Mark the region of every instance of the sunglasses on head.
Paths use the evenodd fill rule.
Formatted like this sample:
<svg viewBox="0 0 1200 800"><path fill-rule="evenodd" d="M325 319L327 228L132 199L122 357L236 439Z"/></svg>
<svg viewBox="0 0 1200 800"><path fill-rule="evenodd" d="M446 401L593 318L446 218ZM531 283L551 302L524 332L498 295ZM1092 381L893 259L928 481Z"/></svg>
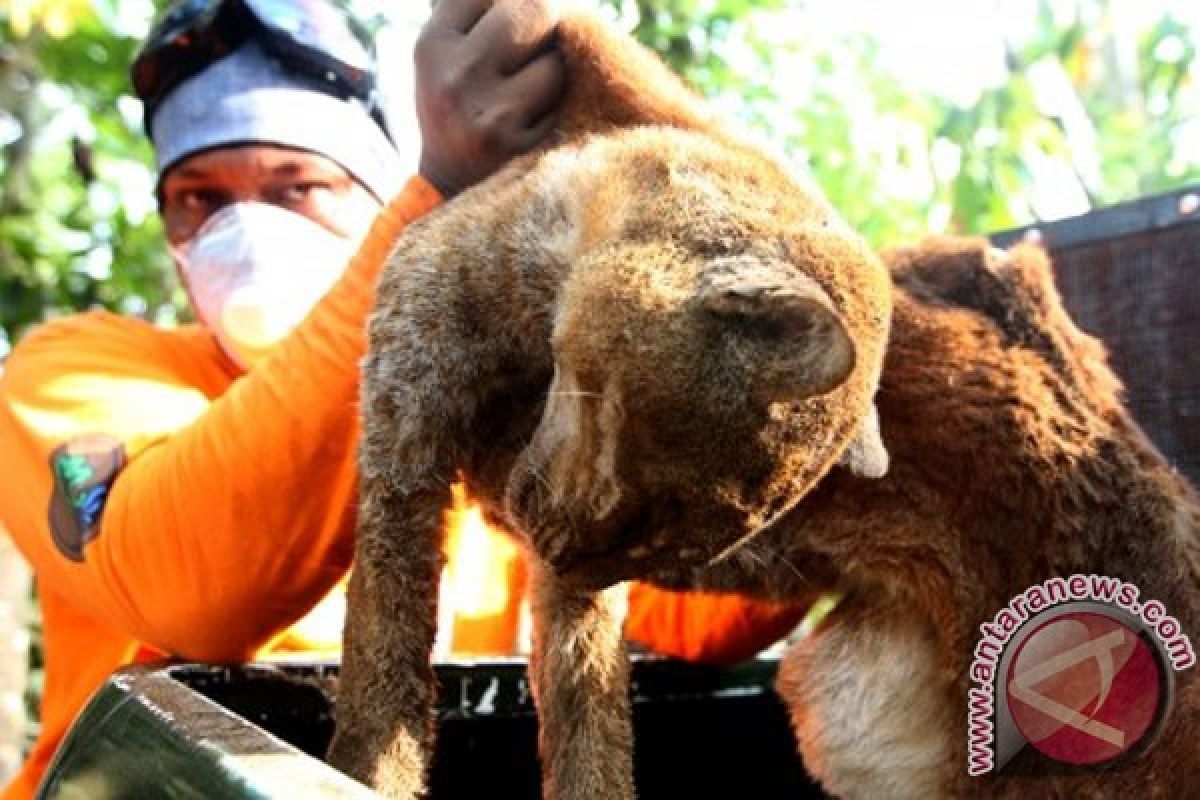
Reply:
<svg viewBox="0 0 1200 800"><path fill-rule="evenodd" d="M375 47L366 25L342 7L326 0L183 0L170 6L153 26L131 69L132 84L144 107L144 125L149 135L152 117L166 96L182 83L253 38L290 71L316 81L332 95L360 100L385 132L389 133L377 97Z"/></svg>

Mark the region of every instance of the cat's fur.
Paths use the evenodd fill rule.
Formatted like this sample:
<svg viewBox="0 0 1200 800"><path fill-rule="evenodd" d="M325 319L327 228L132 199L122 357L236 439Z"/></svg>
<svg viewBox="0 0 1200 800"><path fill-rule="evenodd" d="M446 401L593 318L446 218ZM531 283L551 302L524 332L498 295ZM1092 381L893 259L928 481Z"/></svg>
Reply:
<svg viewBox="0 0 1200 800"><path fill-rule="evenodd" d="M845 798L1200 797L1200 688L1194 668L1175 674L1176 702L1161 736L1145 754L1101 771L1035 764L1025 752L1009 770L973 779L967 772L968 673L981 628L1019 592L1055 576L1092 573L1120 578L1139 586L1142 600L1159 599L1191 638L1200 633L1200 511L1194 491L1150 444L1121 403L1119 382L1108 366L1102 345L1076 328L1061 304L1046 255L1028 245L1004 254L975 239L937 238L886 254L896 286L893 323L877 404L892 465L883 480L865 481L835 470L783 521L698 582L778 598L809 596L815 588L837 588L847 595L822 629L795 644L784 658L779 689L789 706L805 763L830 791Z"/></svg>
<svg viewBox="0 0 1200 800"><path fill-rule="evenodd" d="M870 422L890 312L890 282L881 263L816 192L706 119L700 105L654 57L587 16L565 18L558 33L570 80L557 147L525 158L408 228L381 279L364 370L359 522L331 762L395 798L420 792L431 739L434 678L430 667L443 523L451 483L462 470L474 495L524 543L533 563L535 642L531 667L541 723L544 790L552 797L629 798L633 797L627 667L621 636L624 598L617 581L685 563L701 567L783 515L840 457L861 471L878 475L884 462Z"/></svg>

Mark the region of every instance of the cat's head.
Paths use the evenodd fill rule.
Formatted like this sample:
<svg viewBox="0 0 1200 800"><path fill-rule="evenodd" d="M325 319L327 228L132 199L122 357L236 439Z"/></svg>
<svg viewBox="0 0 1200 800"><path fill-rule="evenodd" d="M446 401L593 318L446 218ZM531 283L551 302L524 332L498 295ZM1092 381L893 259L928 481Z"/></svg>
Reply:
<svg viewBox="0 0 1200 800"><path fill-rule="evenodd" d="M591 209L589 213L623 217L616 235L589 235L560 293L553 335L555 374L538 428L513 473L508 492L509 512L531 536L536 552L561 573L593 586L714 559L789 509L839 458L860 472L880 474L887 462L874 425L872 400L880 372L890 312L890 281L873 252L823 205L781 199L765 214L761 197L748 204L725 201L746 183L730 184L737 169L762 170L761 164L726 165L728 175L690 159L650 192L655 202L629 196L619 212ZM786 182L766 189L798 191Z"/></svg>

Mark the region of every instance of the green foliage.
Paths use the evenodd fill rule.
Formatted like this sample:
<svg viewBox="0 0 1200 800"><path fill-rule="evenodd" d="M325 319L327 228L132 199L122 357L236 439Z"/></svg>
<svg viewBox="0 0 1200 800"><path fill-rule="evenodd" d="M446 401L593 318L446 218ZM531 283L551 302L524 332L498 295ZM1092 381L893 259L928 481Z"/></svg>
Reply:
<svg viewBox="0 0 1200 800"><path fill-rule="evenodd" d="M983 85L972 103L948 99L883 66L880 53L888 37L859 30L835 36L805 35L804 23L834 12L833 2L750 4L678 0L658 5L638 0L637 36L663 53L705 93L738 99L731 110L807 169L843 214L875 244L903 241L929 231L987 232L1075 213L1200 180L1200 73L1196 60L1197 31L1171 14L1184 4L1163 0L1147 4L1160 15L1152 24L1129 28L1117 14L1118 4L1096 0L1038 1L1007 9L1015 17L1027 6L1037 13L1031 34L1017 38L995 35L1005 59L1002 79ZM722 66L722 59L740 53L740 71ZM709 18L714 6L736 15ZM972 68L947 62L946 69ZM1190 124L1189 142L1181 135ZM613 4L627 11L630 2Z"/></svg>
<svg viewBox="0 0 1200 800"><path fill-rule="evenodd" d="M738 74L724 58L723 53L731 41L748 35L747 40L757 46L763 45L745 24L751 13L780 9L784 0L626 0L608 0L608 4L625 16L635 19L631 33L661 56L701 91L712 94L731 88L753 94L761 94L762 87Z"/></svg>
<svg viewBox="0 0 1200 800"><path fill-rule="evenodd" d="M138 41L115 30L115 6L98 10L83 6L56 38L37 25L24 36L15 35L12 16L0 12L0 39L5 53L0 65L0 92L9 125L17 137L0 151L0 343L0 356L22 330L48 316L94 307L169 319L181 298L173 282L151 196L150 149L141 132L136 102L129 96L126 74Z"/></svg>

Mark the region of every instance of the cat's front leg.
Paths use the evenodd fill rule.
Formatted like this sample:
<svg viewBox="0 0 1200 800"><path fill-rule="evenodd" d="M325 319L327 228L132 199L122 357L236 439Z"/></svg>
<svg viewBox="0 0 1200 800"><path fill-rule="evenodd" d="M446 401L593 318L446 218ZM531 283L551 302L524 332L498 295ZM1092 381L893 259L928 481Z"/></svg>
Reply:
<svg viewBox="0 0 1200 800"><path fill-rule="evenodd" d="M381 480L364 480L359 513L355 565L351 577L336 712L336 732L328 753L330 764L377 789L384 798L410 800L421 793L432 744L436 680L430 661L436 630L437 589L442 568L441 515L450 502L449 488L425 489L398 496Z"/></svg>
<svg viewBox="0 0 1200 800"><path fill-rule="evenodd" d="M627 607L627 588L623 584L599 591L586 591L563 584L545 564L535 564L533 574L534 645L530 668L540 725L539 740L543 780L543 797L547 800L633 800L633 745L629 687L629 662L622 631Z"/></svg>

